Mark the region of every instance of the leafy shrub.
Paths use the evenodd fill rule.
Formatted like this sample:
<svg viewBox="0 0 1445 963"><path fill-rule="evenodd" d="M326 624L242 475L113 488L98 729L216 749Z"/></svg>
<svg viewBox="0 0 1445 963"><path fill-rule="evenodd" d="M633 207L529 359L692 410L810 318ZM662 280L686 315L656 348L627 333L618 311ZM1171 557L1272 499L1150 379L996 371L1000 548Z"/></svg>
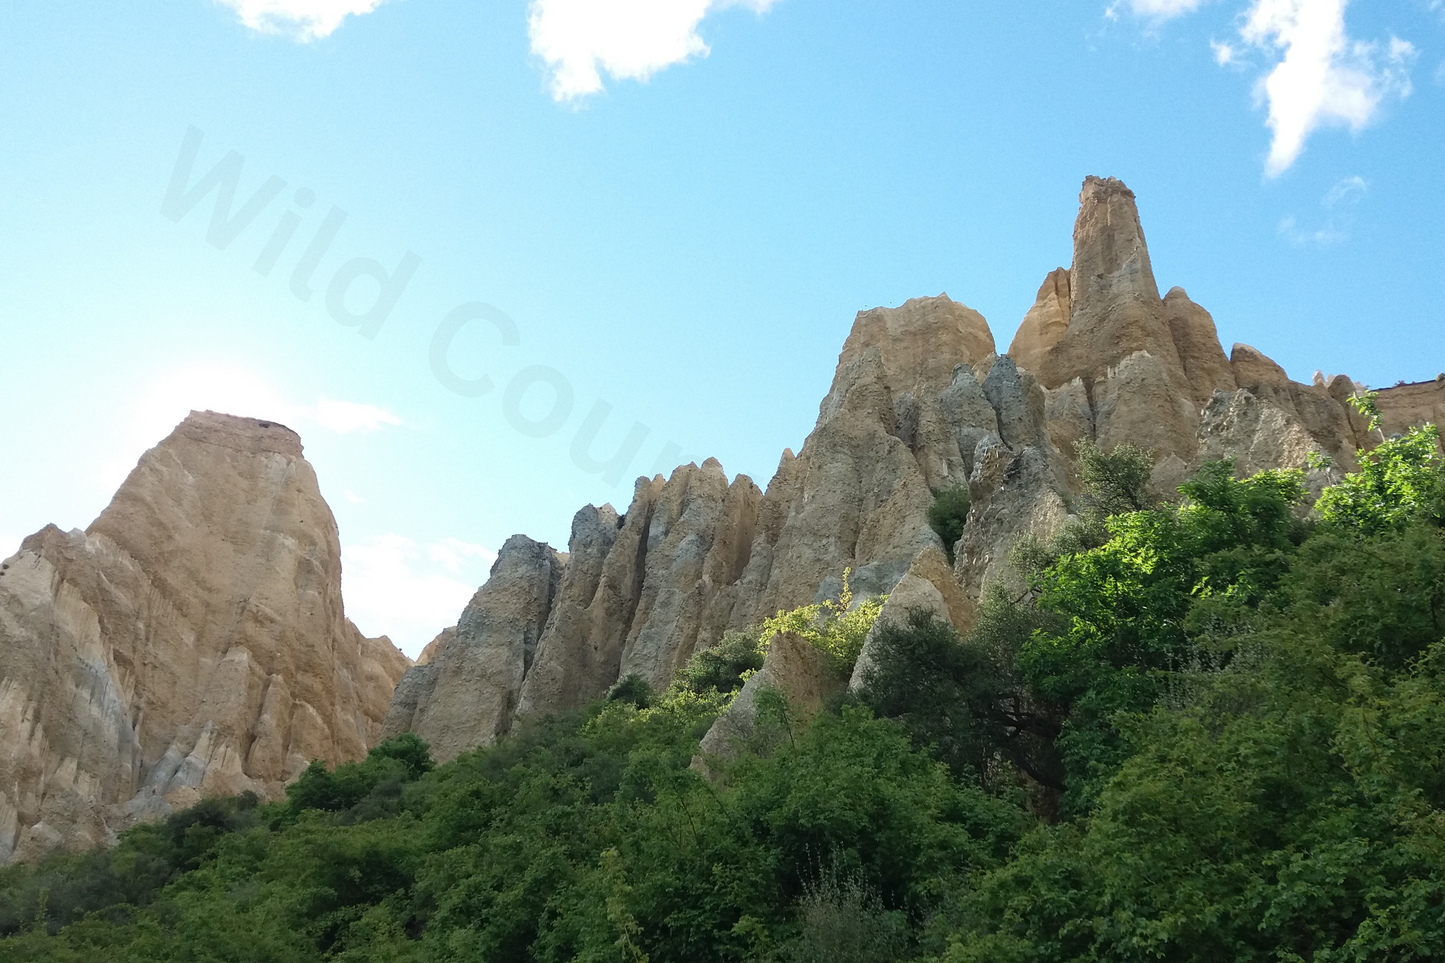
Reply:
<svg viewBox="0 0 1445 963"><path fill-rule="evenodd" d="M1075 447L1079 477L1085 491L1085 511L1095 517L1103 518L1118 514L1150 510L1158 506L1159 499L1149 486L1154 464L1153 451L1122 443L1107 453L1087 439L1081 439Z"/></svg>
<svg viewBox="0 0 1445 963"><path fill-rule="evenodd" d="M417 779L435 767L427 746L414 733L405 733L376 745L362 762L341 764L331 771L321 761L313 761L286 790L287 808L291 819L305 810L332 812L352 811L352 819L363 820L392 814L400 808L403 784Z"/></svg>
<svg viewBox="0 0 1445 963"><path fill-rule="evenodd" d="M632 673L620 680L612 686L607 695L607 701L630 704L639 709L647 709L654 699L654 693L651 685L638 674Z"/></svg>
<svg viewBox="0 0 1445 963"><path fill-rule="evenodd" d="M928 510L928 520L931 527L940 537L943 543L950 563L954 561L955 548L964 530L970 506L970 495L967 487L962 485L955 486L936 492L934 500Z"/></svg>
<svg viewBox="0 0 1445 963"><path fill-rule="evenodd" d="M711 692L730 694L740 688L747 674L761 668L766 654L760 628L749 631L727 631L716 645L695 654L674 681L674 686L702 695Z"/></svg>
<svg viewBox="0 0 1445 963"><path fill-rule="evenodd" d="M849 580L851 572L845 569L842 590L838 598L800 607L764 620L759 638L765 649L773 636L781 632L793 632L811 645L828 655L833 668L841 673L850 672L862 650L863 644L886 600L886 596L876 596L854 604Z"/></svg>
<svg viewBox="0 0 1445 963"><path fill-rule="evenodd" d="M909 927L905 913L885 909L877 889L868 885L858 872L849 872L835 859L804 891L798 907L799 935L782 946L779 956L781 963L892 963L905 958L909 942Z"/></svg>
<svg viewBox="0 0 1445 963"><path fill-rule="evenodd" d="M1317 511L1324 520L1366 535L1389 529L1399 530L1411 519L1424 519L1438 526L1445 525L1445 466L1439 454L1439 430L1433 424L1420 428L1411 428L1401 437L1387 440L1373 450L1360 454L1360 469L1325 491L1316 504Z"/></svg>

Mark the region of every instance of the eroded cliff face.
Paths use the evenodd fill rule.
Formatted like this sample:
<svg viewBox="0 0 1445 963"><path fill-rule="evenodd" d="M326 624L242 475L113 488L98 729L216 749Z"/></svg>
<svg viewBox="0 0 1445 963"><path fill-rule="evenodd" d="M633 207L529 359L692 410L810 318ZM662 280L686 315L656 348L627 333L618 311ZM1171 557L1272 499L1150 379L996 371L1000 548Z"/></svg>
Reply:
<svg viewBox="0 0 1445 963"><path fill-rule="evenodd" d="M1168 492L1206 461L1234 457L1241 473L1274 467L1308 468L1314 455L1329 455L1335 468L1309 470L1315 490L1355 466L1355 451L1379 442L1346 402L1357 387L1346 375L1301 385L1256 349L1240 344L1226 355L1210 314L1177 286L1160 297L1134 194L1118 180L1090 177L1081 190L1072 265L1049 273L1005 356L996 356L994 338L982 315L944 295L858 314L814 429L796 456L787 450L763 493L744 475L729 483L717 461L679 467L670 478L639 479L627 513L587 506L574 519L568 556L530 664L501 640L476 649L507 669L504 694L487 689L487 705L515 704L511 718L491 711L457 713L444 705L443 679L464 674L441 659L408 673L386 726L397 733L430 713L448 713L465 736L447 735L446 747L483 745L511 726L512 716L562 711L598 697L629 673L663 687L695 652L778 611L836 595L847 567L856 594L899 593L880 618L904 618L909 606L934 609L966 632L991 587L1020 589L1008 553L1025 534L1048 540L1066 524L1077 499L1074 445L1086 439L1108 450L1123 442L1154 450L1156 487ZM1386 434L1445 415L1445 379L1382 391L1380 403ZM973 505L958 545L945 547L926 521L936 491L966 485ZM476 701L484 687L460 682L452 690ZM506 548L496 571L509 571Z"/></svg>
<svg viewBox="0 0 1445 963"><path fill-rule="evenodd" d="M313 758L336 762L359 759L378 738L395 685L410 663L387 639L366 639L343 615L338 531L296 435L280 424L195 412L141 460L104 512L86 531L63 532L52 525L30 537L0 569L0 860L36 857L54 848L80 849L107 843L124 827L192 804L204 796L252 791L273 799Z"/></svg>

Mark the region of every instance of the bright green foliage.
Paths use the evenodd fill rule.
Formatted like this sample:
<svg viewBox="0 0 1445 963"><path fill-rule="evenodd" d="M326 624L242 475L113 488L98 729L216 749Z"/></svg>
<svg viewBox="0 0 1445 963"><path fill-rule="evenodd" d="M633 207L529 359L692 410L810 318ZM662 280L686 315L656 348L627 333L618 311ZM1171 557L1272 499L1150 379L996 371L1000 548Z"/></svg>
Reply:
<svg viewBox="0 0 1445 963"><path fill-rule="evenodd" d="M955 547L963 532L970 507L970 497L968 488L963 485L956 485L935 493L935 498L928 511L928 520L931 527L941 538L950 564L954 559Z"/></svg>
<svg viewBox="0 0 1445 963"><path fill-rule="evenodd" d="M1298 472L1264 472L1243 481L1234 479L1228 462L1208 466L1182 490L1188 499L1181 507L1113 516L1108 522L1111 539L1099 547L1062 557L1034 579L1038 608L1062 620L1059 631L1039 630L1016 655L1019 679L1039 706L1063 721L1055 745L1066 771L1065 812L1079 812L1091 805L1098 789L1128 752L1112 719L1117 713L1146 711L1160 696L1171 674L1200 658L1191 625L1217 632L1246 621L1278 577L1285 557L1303 533L1290 511L1304 497Z"/></svg>
<svg viewBox="0 0 1445 963"><path fill-rule="evenodd" d="M1445 525L1445 477L1439 452L1439 429L1432 425L1421 428L1411 428L1402 437L1387 440L1373 450L1360 453L1360 470L1324 492L1316 506L1321 518L1367 535L1387 529L1399 529L1412 519L1426 519L1437 525Z"/></svg>
<svg viewBox="0 0 1445 963"><path fill-rule="evenodd" d="M400 809L403 786L435 767L425 744L412 733L406 733L383 742L374 748L363 762L343 764L330 771L321 762L313 761L297 780L287 787L288 819L310 809L331 812L344 812L348 821L360 821L393 814Z"/></svg>
<svg viewBox="0 0 1445 963"><path fill-rule="evenodd" d="M115 906L60 929L57 936L21 933L0 943L0 959L261 963L339 960L361 963L461 960L592 961L809 960L830 946L829 921L847 912L852 922L886 927L858 945L853 960L890 961L913 955L917 928L970 869L997 865L1027 825L1027 816L949 777L927 754L911 751L906 735L858 707L823 714L765 758L742 759L729 771L726 786L714 786L687 767L717 706L683 691L645 710L623 701L599 702L580 713L527 725L511 736L407 783L400 813L363 822L348 821L349 810L308 809L292 820L253 825L225 836L199 866L171 881L145 906ZM38 874L17 868L5 882L5 893ZM134 834L115 852L92 857L102 862L128 850ZM820 877L819 866L835 867L835 877Z"/></svg>
<svg viewBox="0 0 1445 963"><path fill-rule="evenodd" d="M1085 511L1098 517L1148 510L1157 506L1159 500L1150 490L1150 480L1154 465L1153 452L1123 443L1106 453L1091 441L1084 439L1075 444L1079 475L1085 489Z"/></svg>
<svg viewBox="0 0 1445 963"><path fill-rule="evenodd" d="M1050 963L1423 961L1445 958L1445 529L1418 493L1439 484L1440 465L1409 444L1376 449L1380 477L1409 479L1368 501L1369 466L1327 499L1318 524L1301 522L1299 475L1277 471L1238 481L1228 465L1210 466L1183 489L1185 504L1109 515L1099 539L1052 546L1023 599L991 594L967 638L926 616L879 629L877 660L858 703L841 700L806 721L777 699L782 736L726 765L716 784L689 767L703 734L761 658L763 632L796 630L843 663L875 619L847 599L790 613L716 647L661 696L629 682L580 712L524 723L496 744L436 768L414 737L385 743L359 764L309 769L280 804L218 799L126 835L114 850L0 870L0 961L156 963L503 963L755 961L759 963Z"/></svg>
<svg viewBox="0 0 1445 963"><path fill-rule="evenodd" d="M113 852L58 856L32 874L21 867L0 868L0 936L12 934L41 922L51 930L83 918L88 913L114 905L147 906L165 885L205 864L225 837L260 825L257 796L249 793L237 797L209 799L158 824L141 826L129 832L121 845Z"/></svg>
<svg viewBox="0 0 1445 963"><path fill-rule="evenodd" d="M878 596L861 601L855 607L849 582L850 570L844 570L842 591L837 599L803 606L788 612L779 612L775 617L764 620L759 637L764 648L776 633L793 632L828 655L835 668L843 674L851 670L862 650L863 644L887 597Z"/></svg>
<svg viewBox="0 0 1445 963"><path fill-rule="evenodd" d="M731 693L740 687L746 675L761 668L766 652L759 630L726 632L716 645L695 654L674 681L673 685L701 695L710 692Z"/></svg>

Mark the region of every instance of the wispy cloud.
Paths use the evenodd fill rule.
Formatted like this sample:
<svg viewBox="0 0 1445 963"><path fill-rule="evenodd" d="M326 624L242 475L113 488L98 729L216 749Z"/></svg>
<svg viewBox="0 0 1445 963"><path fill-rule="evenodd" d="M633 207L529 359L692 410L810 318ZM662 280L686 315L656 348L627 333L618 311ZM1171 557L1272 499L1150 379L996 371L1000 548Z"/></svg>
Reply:
<svg viewBox="0 0 1445 963"><path fill-rule="evenodd" d="M383 408L367 404L335 400L322 396L310 413L318 425L326 429L343 434L358 431L374 431L383 426L399 426L404 423L397 415Z"/></svg>
<svg viewBox="0 0 1445 963"><path fill-rule="evenodd" d="M1349 37L1344 16L1350 0L1250 0L1240 15L1239 44L1209 40L1216 64L1241 69L1248 61L1243 55L1247 50L1263 56L1269 64L1256 86L1256 100L1268 108L1268 124L1273 136L1265 168L1269 177L1277 176L1294 165L1312 134L1322 127L1343 126L1357 132L1375 120L1383 104L1411 94L1410 71L1419 53L1412 43L1397 37L1368 42ZM1118 0L1104 12L1113 19L1125 3L1129 12L1157 24L1196 11L1204 0ZM1431 0L1432 6L1445 7L1445 0Z"/></svg>
<svg viewBox="0 0 1445 963"><path fill-rule="evenodd" d="M1158 21L1164 21L1191 13L1200 7L1206 0L1127 0L1127 7L1132 14ZM1115 18L1123 0L1109 6L1106 15Z"/></svg>
<svg viewBox="0 0 1445 963"><path fill-rule="evenodd" d="M1325 222L1319 227L1312 229L1301 228L1296 217L1292 215L1282 218L1277 232L1296 246L1315 245L1325 246L1348 241L1348 229L1353 221L1353 210L1364 198L1368 190L1368 183L1361 177L1357 175L1339 179L1321 199L1321 206L1326 212Z"/></svg>
<svg viewBox="0 0 1445 963"><path fill-rule="evenodd" d="M1274 177L1291 167L1302 151L1309 136L1322 125L1344 125L1357 132L1373 120L1385 99L1406 97L1412 91L1408 72L1417 55L1412 43L1393 37L1381 44L1352 40L1346 33L1345 12L1348 0L1255 0L1241 29L1242 40L1258 49L1278 55L1278 63L1258 85L1257 96L1268 103L1268 123L1274 134L1265 170Z"/></svg>
<svg viewBox="0 0 1445 963"><path fill-rule="evenodd" d="M376 405L319 397L314 404L297 403L256 372L238 365L200 364L167 371L153 379L129 404L121 405L117 413L117 430L109 436L103 453L97 453L96 484L104 493L115 490L141 454L167 435L193 410L204 410L274 421L291 427L303 436L303 440L318 429L342 434L365 433L405 424L397 414Z"/></svg>
<svg viewBox="0 0 1445 963"><path fill-rule="evenodd" d="M495 554L482 547L451 539L425 546L399 534L385 534L343 547L343 592L348 616L368 635L387 634L403 651L414 658L441 629L454 624L476 589L485 580Z"/></svg>
<svg viewBox="0 0 1445 963"><path fill-rule="evenodd" d="M309 41L328 36L341 26L348 16L367 14L379 6L386 0L217 0L224 5L234 10L244 25L259 32L290 36L298 40Z"/></svg>
<svg viewBox="0 0 1445 963"><path fill-rule="evenodd" d="M603 90L603 72L615 80L629 79L644 80L664 68L709 54L709 48L696 29L709 13L728 7L743 6L762 14L777 0L532 0L529 12L529 33L532 52L543 59L549 69L551 94L558 101L574 100Z"/></svg>
<svg viewBox="0 0 1445 963"><path fill-rule="evenodd" d="M488 567L497 559L497 553L483 546L454 538L447 538L431 545L428 553L431 560L441 565L453 574L458 573L473 562L478 561Z"/></svg>
<svg viewBox="0 0 1445 963"><path fill-rule="evenodd" d="M1322 205L1328 210L1333 210L1343 205L1350 205L1357 204L1364 196L1368 189L1367 182L1361 177L1356 175L1341 179L1334 185L1322 200Z"/></svg>

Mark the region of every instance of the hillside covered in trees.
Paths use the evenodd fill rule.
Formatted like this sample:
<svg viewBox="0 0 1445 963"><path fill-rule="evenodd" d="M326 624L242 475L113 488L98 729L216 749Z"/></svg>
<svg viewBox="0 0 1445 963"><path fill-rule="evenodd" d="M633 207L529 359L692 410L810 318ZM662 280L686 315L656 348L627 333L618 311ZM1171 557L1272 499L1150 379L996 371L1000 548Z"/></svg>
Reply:
<svg viewBox="0 0 1445 963"><path fill-rule="evenodd" d="M805 718L780 698L759 699L759 726L738 758L697 764L699 739L760 661L775 624L728 636L660 692L633 678L579 711L527 723L494 744L437 767L415 735L384 741L361 763L311 767L276 804L247 795L213 800L126 834L115 849L0 869L0 960L273 963L312 961L839 961L1425 960L1445 956L1445 480L1434 427L1385 441L1306 512L1302 473L1278 469L1239 479L1229 462L1209 464L1168 499L1146 490L1149 456L1131 448L1080 449L1088 505L1053 543L1024 542L1012 556L1029 589L1019 597L991 594L967 638L926 615L877 628L878 659L860 687ZM810 619L782 616L835 657L855 657L873 608L820 607Z"/></svg>

